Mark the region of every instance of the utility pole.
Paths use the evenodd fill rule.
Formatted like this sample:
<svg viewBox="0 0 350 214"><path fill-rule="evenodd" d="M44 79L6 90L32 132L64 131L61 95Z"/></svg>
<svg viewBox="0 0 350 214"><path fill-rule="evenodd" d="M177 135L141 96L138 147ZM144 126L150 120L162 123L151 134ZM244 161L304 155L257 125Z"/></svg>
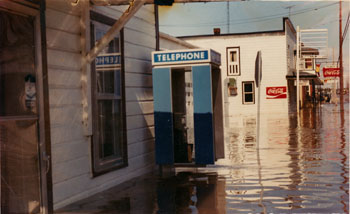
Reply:
<svg viewBox="0 0 350 214"><path fill-rule="evenodd" d="M230 31L230 17L229 6L230 4L228 0L227 2L227 32L229 35Z"/></svg>
<svg viewBox="0 0 350 214"><path fill-rule="evenodd" d="M343 80L343 64L342 47L342 39L343 41L342 34L342 5L341 0L339 2L339 58L340 80L340 111L343 112L344 110L344 104L343 87L344 89Z"/></svg>
<svg viewBox="0 0 350 214"><path fill-rule="evenodd" d="M297 101L296 99L297 105L297 113L299 113L300 109L300 105L299 101L300 99L300 95L299 78L300 61L300 45L299 47L300 39L300 29L298 25L297 27L297 51L296 56L297 54L296 61L296 72L297 70L296 77L296 93Z"/></svg>

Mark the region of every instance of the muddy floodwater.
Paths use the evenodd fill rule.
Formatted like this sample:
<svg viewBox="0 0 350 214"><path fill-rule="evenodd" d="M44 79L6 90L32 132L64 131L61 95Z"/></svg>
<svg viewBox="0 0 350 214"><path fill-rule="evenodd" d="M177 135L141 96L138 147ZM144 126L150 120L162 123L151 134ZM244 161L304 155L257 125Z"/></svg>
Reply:
<svg viewBox="0 0 350 214"><path fill-rule="evenodd" d="M226 128L225 159L218 161L215 165L197 169L191 168L178 168L174 176L159 177L157 173L138 178L68 206L59 212L64 213L200 213L213 214L220 213L349 213L349 105L345 103L345 112L341 113L338 106L331 104L325 104L320 107L301 110L299 118L296 113L286 116L270 114L261 116L260 131L257 137L257 122L255 117L242 118L239 122L233 122Z"/></svg>

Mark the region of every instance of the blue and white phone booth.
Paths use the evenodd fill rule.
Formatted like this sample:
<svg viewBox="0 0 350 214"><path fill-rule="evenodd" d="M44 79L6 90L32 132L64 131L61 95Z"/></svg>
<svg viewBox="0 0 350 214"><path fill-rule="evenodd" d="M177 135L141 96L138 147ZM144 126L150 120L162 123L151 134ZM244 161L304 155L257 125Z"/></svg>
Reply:
<svg viewBox="0 0 350 214"><path fill-rule="evenodd" d="M175 165L188 164L201 165L214 164L215 160L224 157L223 117L222 94L220 69L221 59L220 54L210 49L192 49L190 50L162 51L152 52L152 64L154 107L155 131L156 155L156 163L160 165Z"/></svg>

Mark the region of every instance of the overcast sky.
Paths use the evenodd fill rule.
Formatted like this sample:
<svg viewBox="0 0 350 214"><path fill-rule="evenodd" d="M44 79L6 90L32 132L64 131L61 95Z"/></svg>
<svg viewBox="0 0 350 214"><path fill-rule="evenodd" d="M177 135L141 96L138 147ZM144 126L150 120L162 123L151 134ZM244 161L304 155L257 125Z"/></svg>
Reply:
<svg viewBox="0 0 350 214"><path fill-rule="evenodd" d="M240 2L197 3L175 4L171 7L167 6L161 6L159 10L160 14L160 31L173 36L185 36L192 35L213 34L213 28L221 28L221 33L237 33L263 31L278 30L282 30L282 18L289 16L295 28L299 25L301 29L315 29L324 28L328 29L329 43L329 59L332 60L334 50L336 60L338 59L339 47L339 1L267 1L248 0ZM344 76L348 82L349 74L349 34L348 32L343 43ZM343 1L342 6L343 30L350 10L350 5L349 1Z"/></svg>

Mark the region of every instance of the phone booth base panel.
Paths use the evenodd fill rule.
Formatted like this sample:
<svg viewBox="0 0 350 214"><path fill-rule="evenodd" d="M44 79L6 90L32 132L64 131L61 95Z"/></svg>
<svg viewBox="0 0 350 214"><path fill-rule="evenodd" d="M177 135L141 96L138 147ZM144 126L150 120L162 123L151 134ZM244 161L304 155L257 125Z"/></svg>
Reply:
<svg viewBox="0 0 350 214"><path fill-rule="evenodd" d="M156 163L160 165L170 165L174 163L174 157L173 134L173 118L171 102L171 90L170 86L171 76L171 68L154 68L152 72L153 78L153 85L154 107L155 133L156 138L155 141Z"/></svg>
<svg viewBox="0 0 350 214"><path fill-rule="evenodd" d="M194 115L195 148L195 160L196 164L214 164L214 138L212 100L212 90L211 69L211 65L206 65L202 66L192 66L193 84L193 93Z"/></svg>

